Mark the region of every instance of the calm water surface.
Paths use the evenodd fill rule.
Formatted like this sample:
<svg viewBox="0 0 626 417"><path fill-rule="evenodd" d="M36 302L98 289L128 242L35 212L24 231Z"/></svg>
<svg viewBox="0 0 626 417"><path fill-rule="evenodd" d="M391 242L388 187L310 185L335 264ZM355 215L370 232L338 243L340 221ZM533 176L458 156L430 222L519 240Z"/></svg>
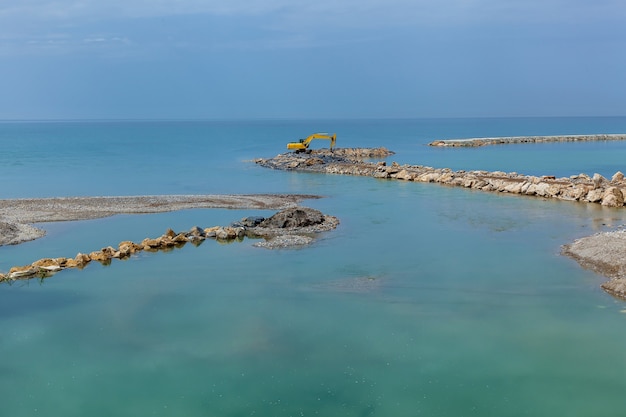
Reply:
<svg viewBox="0 0 626 417"><path fill-rule="evenodd" d="M0 416L250 416L457 416L620 415L626 387L626 306L598 289L603 279L559 255L561 245L579 237L625 224L624 211L596 206L476 192L432 185L259 169L250 159L283 153L285 143L316 131L338 132L338 146L386 146L398 153L389 160L456 169L496 169L526 173L566 175L582 172L610 176L621 167L622 143L502 146L470 150L432 149L424 145L432 139L505 135L626 132L626 119L476 119L392 121L248 122L162 122L0 123L2 198L66 195L109 195L279 192L320 194L326 197L304 203L339 217L342 225L305 249L271 251L252 247L252 239L225 245L210 241L164 253L142 253L126 261L64 271L49 279L0 285ZM227 224L244 216L272 214L261 210L192 210L152 215L129 215L91 221L45 224L47 238L0 249L0 271L47 256L69 256L125 241L160 235L168 226L178 230Z"/></svg>

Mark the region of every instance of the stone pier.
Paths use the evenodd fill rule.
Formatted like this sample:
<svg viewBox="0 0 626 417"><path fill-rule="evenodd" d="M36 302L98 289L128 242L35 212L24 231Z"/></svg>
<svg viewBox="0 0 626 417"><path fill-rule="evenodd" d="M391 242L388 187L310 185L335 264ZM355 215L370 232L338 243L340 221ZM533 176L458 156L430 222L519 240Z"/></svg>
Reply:
<svg viewBox="0 0 626 417"><path fill-rule="evenodd" d="M626 134L597 134L593 135L569 135L547 136L530 136L508 137L475 138L459 139L435 140L429 143L430 146L443 147L476 147L488 145L510 144L533 143L564 142L606 141L613 141L626 140Z"/></svg>
<svg viewBox="0 0 626 417"><path fill-rule="evenodd" d="M394 153L383 148L373 149L344 149L339 148L331 152L325 149L311 151L310 153L285 153L269 159L258 159L254 161L259 165L275 169L333 174L367 176L382 179L431 183L468 188L481 191L507 193L520 195L600 204L610 207L623 207L626 194L626 182L622 173L617 171L609 180L597 173L592 176L583 173L564 178L557 178L553 176L534 176L497 171L493 172L478 170L466 171L462 170L456 171L446 168L436 168L424 166L392 163L388 164L384 161L370 161L374 158L382 159Z"/></svg>

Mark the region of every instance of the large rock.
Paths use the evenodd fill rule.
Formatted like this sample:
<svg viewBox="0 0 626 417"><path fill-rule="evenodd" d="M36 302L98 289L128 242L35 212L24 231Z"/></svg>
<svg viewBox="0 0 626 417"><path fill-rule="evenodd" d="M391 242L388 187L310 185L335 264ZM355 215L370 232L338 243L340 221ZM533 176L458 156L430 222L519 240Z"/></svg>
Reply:
<svg viewBox="0 0 626 417"><path fill-rule="evenodd" d="M160 246L160 242L158 239L146 238L140 243L140 244L144 250L148 250L152 248L156 248Z"/></svg>
<svg viewBox="0 0 626 417"><path fill-rule="evenodd" d="M67 266L68 268L75 267L81 268L88 264L91 260L91 259L88 254L81 253L79 252L75 257L74 259L69 259L67 262Z"/></svg>
<svg viewBox="0 0 626 417"><path fill-rule="evenodd" d="M220 227L215 231L216 235L215 237L220 240L229 240L236 239L238 236L238 231L236 228L230 227Z"/></svg>
<svg viewBox="0 0 626 417"><path fill-rule="evenodd" d="M45 258L39 260L32 263L32 267L36 267L46 271L53 272L59 271L61 268L57 259Z"/></svg>
<svg viewBox="0 0 626 417"><path fill-rule="evenodd" d="M174 236L172 240L176 243L179 244L183 244L189 241L189 239L184 233L180 233L175 236Z"/></svg>
<svg viewBox="0 0 626 417"><path fill-rule="evenodd" d="M259 216L248 216L250 217L242 218L239 222L235 222L232 226L234 227L238 226L243 227L255 227L262 223L265 219L265 217Z"/></svg>
<svg viewBox="0 0 626 417"><path fill-rule="evenodd" d="M597 173L594 173L592 180L593 183L595 188L597 188L601 187L603 183L607 182L607 179L605 178L601 175Z"/></svg>
<svg viewBox="0 0 626 417"><path fill-rule="evenodd" d="M302 207L297 207L295 208L288 208L277 213L260 223L259 227L268 228L296 228L317 225L323 223L325 219L324 214L318 210Z"/></svg>
<svg viewBox="0 0 626 417"><path fill-rule="evenodd" d="M198 238L199 237L205 237L205 233L203 229L198 226L195 226L190 229L190 231L185 235L190 238L194 237Z"/></svg>
<svg viewBox="0 0 626 417"><path fill-rule="evenodd" d="M37 274L39 270L38 268L31 265L24 266L15 266L10 269L7 276L10 279L15 279L26 278L31 277Z"/></svg>
<svg viewBox="0 0 626 417"><path fill-rule="evenodd" d="M613 207L622 207L624 204L624 196L621 190L617 187L610 187L605 190L602 200L601 204L604 206Z"/></svg>
<svg viewBox="0 0 626 417"><path fill-rule="evenodd" d="M123 241L118 245L118 249L122 257L130 256L131 255L143 249L143 247L131 241Z"/></svg>
<svg viewBox="0 0 626 417"><path fill-rule="evenodd" d="M98 251L94 251L89 253L89 259L93 261L106 262L111 260L112 256L110 256L108 252Z"/></svg>

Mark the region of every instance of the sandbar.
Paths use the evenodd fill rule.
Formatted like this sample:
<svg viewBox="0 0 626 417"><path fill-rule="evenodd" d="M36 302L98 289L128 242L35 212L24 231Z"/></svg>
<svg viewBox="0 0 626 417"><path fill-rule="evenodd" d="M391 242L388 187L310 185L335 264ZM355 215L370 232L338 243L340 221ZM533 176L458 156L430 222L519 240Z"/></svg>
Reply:
<svg viewBox="0 0 626 417"><path fill-rule="evenodd" d="M230 194L228 195L167 195L145 196L115 196L6 199L0 200L0 246L20 243L36 239L45 235L45 231L31 225L37 223L95 219L120 214L138 214L166 212L187 209L213 208L236 209L261 209L278 210L296 206L301 200L321 198L320 196L300 194Z"/></svg>

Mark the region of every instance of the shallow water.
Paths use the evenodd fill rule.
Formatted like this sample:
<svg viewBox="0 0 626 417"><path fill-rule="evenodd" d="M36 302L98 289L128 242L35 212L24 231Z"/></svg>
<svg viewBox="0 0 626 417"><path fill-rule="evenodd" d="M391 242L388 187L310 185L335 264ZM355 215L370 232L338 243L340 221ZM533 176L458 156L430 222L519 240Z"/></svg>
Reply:
<svg viewBox="0 0 626 417"><path fill-rule="evenodd" d="M98 194L257 192L302 192L327 196L304 204L341 218L339 229L323 234L314 245L298 250L267 250L253 247L250 239L225 245L210 241L164 253L142 253L128 260L62 272L46 280L0 285L0 369L1 415L135 416L312 415L378 416L524 415L613 416L622 408L625 381L626 305L598 289L603 279L559 254L561 245L576 238L624 224L624 211L596 206L486 193L442 186L327 175L280 172L262 169L245 160L280 153L289 132L314 130L312 122L199 125L195 123L155 125L80 123L67 131L63 125L8 125L41 129L34 137L46 141L51 128L59 138L137 137L138 144L108 151L106 160L96 151L75 152L43 167L51 156L45 153L20 161L37 183L3 166L0 174L13 179L4 197L54 195L54 190L79 190L81 195ZM126 240L160 235L168 226L178 230L224 224L251 214L270 214L253 210L191 210L172 213L119 216L91 221L47 224L48 237L21 245L0 248L0 270L47 256L69 256ZM482 125L489 137L491 123L467 120L460 128L457 121L421 121L425 131L413 142L412 132L421 122L327 122L347 130L344 146L362 146L354 138L363 132L365 146L377 146L373 132L387 132L388 147L398 152L392 160L436 166L509 162L510 171L542 165L512 156L512 147L483 148L467 157L448 148L445 153L422 145L434 136L467 129L467 136L477 136ZM586 163L579 148L564 143L553 169L564 172ZM559 134L552 130L533 132L498 119L503 134ZM106 171L119 180L93 184ZM612 162L593 159L601 170L613 170ZM179 147L169 136L177 132L188 141ZM609 151L596 144L605 157L617 152L619 144ZM119 181L121 173L135 172L133 180ZM14 154L31 153L24 143ZM492 159L479 152L494 152Z"/></svg>

